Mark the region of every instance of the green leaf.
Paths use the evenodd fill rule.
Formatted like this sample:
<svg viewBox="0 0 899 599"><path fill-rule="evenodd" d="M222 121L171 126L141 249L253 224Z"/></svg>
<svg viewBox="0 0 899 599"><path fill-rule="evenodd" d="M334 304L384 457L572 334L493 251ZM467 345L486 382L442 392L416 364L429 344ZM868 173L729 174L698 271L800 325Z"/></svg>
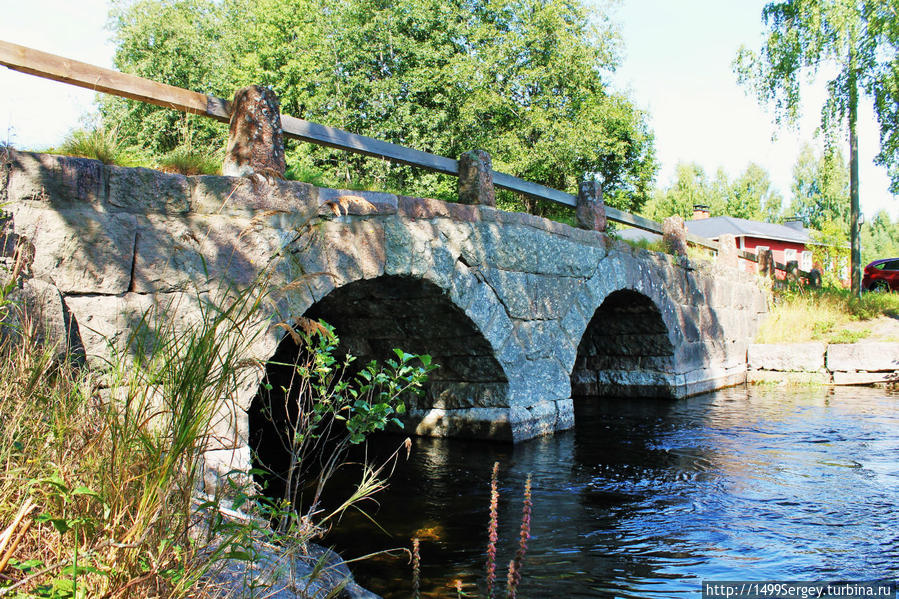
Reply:
<svg viewBox="0 0 899 599"><path fill-rule="evenodd" d="M46 521L51 523L57 530L60 534L64 534L72 529L72 521L67 519L59 518L51 518Z"/></svg>
<svg viewBox="0 0 899 599"><path fill-rule="evenodd" d="M232 559L236 560L249 562L255 559L253 555L247 551L243 550L232 550L227 552L222 556L226 559Z"/></svg>
<svg viewBox="0 0 899 599"><path fill-rule="evenodd" d="M55 474L49 477L41 479L40 478L38 482L47 484L53 487L59 491L65 494L69 493L69 489L62 478L57 474Z"/></svg>
<svg viewBox="0 0 899 599"><path fill-rule="evenodd" d="M27 572L33 569L41 567L44 565L44 561L37 559L30 559L20 562L11 560L9 564L11 567Z"/></svg>
<svg viewBox="0 0 899 599"><path fill-rule="evenodd" d="M103 502L102 497L96 492L89 488L85 486L79 486L71 491L72 496L77 496L79 495L84 496L88 496Z"/></svg>

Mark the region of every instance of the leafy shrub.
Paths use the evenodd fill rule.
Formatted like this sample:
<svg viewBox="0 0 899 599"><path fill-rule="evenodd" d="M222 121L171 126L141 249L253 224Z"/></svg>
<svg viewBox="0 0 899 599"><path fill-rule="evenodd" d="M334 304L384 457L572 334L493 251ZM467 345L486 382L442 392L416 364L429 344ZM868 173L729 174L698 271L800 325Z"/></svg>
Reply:
<svg viewBox="0 0 899 599"><path fill-rule="evenodd" d="M287 467L276 470L263 463L262 481L273 482L283 497L273 497L273 506L284 505L290 508L269 513L277 523L277 533L293 537L309 529L309 523L314 521L321 525L343 511L343 507L331 514L320 514L321 497L327 483L344 461L349 448L364 441L369 434L383 430L390 425L403 428L398 417L406 412L405 398L409 393L420 393L429 372L435 368L429 355L411 355L396 348L394 356L382 364L372 361L360 368L355 367L353 355L337 358L338 337L331 326L301 318L294 327L282 324L299 350L294 364L279 364L293 371L288 386L275 390L268 377L263 381L268 393L261 407L263 416L272 422L277 440L270 441L287 454ZM365 467L355 502L379 489L378 470ZM304 496L302 490L315 489Z"/></svg>

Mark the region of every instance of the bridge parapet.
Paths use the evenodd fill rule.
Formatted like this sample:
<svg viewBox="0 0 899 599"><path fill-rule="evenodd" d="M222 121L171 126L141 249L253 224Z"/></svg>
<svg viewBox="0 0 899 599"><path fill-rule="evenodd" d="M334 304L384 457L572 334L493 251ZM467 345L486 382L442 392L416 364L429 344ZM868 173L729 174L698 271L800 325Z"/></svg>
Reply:
<svg viewBox="0 0 899 599"><path fill-rule="evenodd" d="M177 305L179 318L190 320L197 294L215 294L225 283L239 287L253 283L261 271L269 268L274 286L288 288L270 308L270 320L288 322L305 313L331 322L349 349L365 358L382 358L392 345L415 353L429 352L440 365L426 397L411 410L408 426L418 433L520 440L573 426L572 395L649 394L680 397L744 381L746 347L767 304L755 278L733 268L689 263L671 256L635 249L603 233L575 228L527 214L509 213L482 205L465 205L379 193L332 190L275 179L175 175L103 165L97 161L12 151L0 177L0 200L7 202L7 232L29 240L34 248L30 276L55 288L90 359L100 360L150 305ZM222 417L220 451L245 452L250 439L250 412L262 374L256 376ZM283 342L278 329L268 328L253 348L255 358L267 362Z"/></svg>

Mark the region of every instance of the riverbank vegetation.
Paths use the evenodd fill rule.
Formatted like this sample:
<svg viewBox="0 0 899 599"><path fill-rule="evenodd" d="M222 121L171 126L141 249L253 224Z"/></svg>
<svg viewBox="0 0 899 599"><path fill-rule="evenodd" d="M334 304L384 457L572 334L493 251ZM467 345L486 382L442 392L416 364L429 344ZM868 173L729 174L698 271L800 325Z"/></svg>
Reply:
<svg viewBox="0 0 899 599"><path fill-rule="evenodd" d="M292 497L270 498L254 490L247 472L234 472L220 483L229 498L203 495L204 451L212 441L209 425L226 402L233 401L244 376L259 367L246 357L263 297L261 287L231 297L224 307L201 302L199 316L192 324L175 327L165 311L146 313L125 346L103 369L83 367L77 355L60 356L57 346L45 342L41 327L15 299L18 286L13 281L0 289L0 523L0 597L222 597L217 571L236 562L245 564L246 586L253 597L262 591L254 574L257 540L263 537L270 547L298 547L319 536L333 518L381 488L381 469L367 466L356 491L332 512L323 514L313 499L301 514L293 510ZM335 355L337 336L322 323L304 322L288 331L307 348L307 361L296 364L298 384L314 404L297 423L292 445L293 475L310 469L300 463L311 447L329 434L331 469L294 480L291 488L321 488L346 456L341 451L391 422L403 409L403 395L418 390L432 367L428 358L399 353L382 367L372 362L353 375ZM225 507L244 510L246 516L236 519L222 514L234 514ZM313 578L321 573L322 563L311 567Z"/></svg>
<svg viewBox="0 0 899 599"><path fill-rule="evenodd" d="M865 293L855 298L847 288L825 287L820 289L789 287L774 290L769 315L762 324L755 341L759 343L794 343L810 341L822 341L828 343L852 343L875 336L881 341L899 341L899 327L894 323L899 317L899 294L885 293Z"/></svg>

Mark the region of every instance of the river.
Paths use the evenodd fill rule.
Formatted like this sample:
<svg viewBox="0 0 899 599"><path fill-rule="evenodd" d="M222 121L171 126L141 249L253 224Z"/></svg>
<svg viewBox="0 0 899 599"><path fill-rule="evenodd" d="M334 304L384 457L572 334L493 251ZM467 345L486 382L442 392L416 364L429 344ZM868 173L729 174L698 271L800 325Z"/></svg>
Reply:
<svg viewBox="0 0 899 599"><path fill-rule="evenodd" d="M896 509L899 491L899 392L868 388L782 387L766 385L734 388L678 401L600 398L577 400L575 430L515 445L415 438L411 457L399 465L390 480L390 488L367 507L378 526L358 515L348 515L327 540L346 558L408 544L413 535L421 538L423 595L454 597L453 582L461 579L465 592L483 594L490 471L495 460L500 463L500 544L501 578L517 546L523 486L529 473L533 481L533 511L531 533L519 597L697 597L701 580L845 580L899 578L899 530ZM407 559L382 556L352 565L359 583L386 597L411 597L411 570ZM375 440L376 452L391 449L400 441L389 437Z"/></svg>

